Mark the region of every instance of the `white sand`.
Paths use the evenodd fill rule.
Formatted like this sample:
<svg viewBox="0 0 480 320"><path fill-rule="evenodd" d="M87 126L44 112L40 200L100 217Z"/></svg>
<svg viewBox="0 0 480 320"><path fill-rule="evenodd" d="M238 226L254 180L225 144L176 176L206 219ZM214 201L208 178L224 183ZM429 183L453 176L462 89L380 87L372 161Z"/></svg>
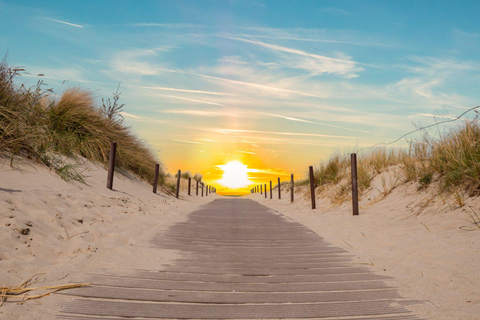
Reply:
<svg viewBox="0 0 480 320"><path fill-rule="evenodd" d="M106 189L106 170L95 166L87 173L89 186L64 182L45 168L26 162L22 173L5 165L0 172L0 286L18 285L35 273L45 273L39 285L57 285L75 282L84 282L88 272L127 272L133 268L159 269L177 256L174 251L152 249L149 241L157 232L185 219L188 213L219 196L187 197L183 180L180 201L163 193L153 194L150 186L131 178L115 177L114 192ZM334 207L319 194L317 198L317 210L310 210L309 190L305 187L297 188L295 204L291 204L286 189L282 193L283 199L279 201L275 191L273 201L258 195L248 196L309 227L334 245L341 247L356 256L356 263L369 265L373 272L393 277L389 284L397 287L404 298L427 302L406 306L419 316L429 319L460 319L471 320L480 318L480 229L475 230L469 217L470 207L480 214L480 201L478 197L465 199L466 205L460 208L454 198L442 199L428 191L416 192L417 185L401 185L383 199L384 184L378 176L373 183L374 187L362 198L360 216L353 218L349 200L339 207ZM74 299L64 295L53 295L39 300L40 304L30 300L22 307L10 302L0 308L0 319L53 319L58 312L58 302ZM395 180L387 174L383 180L387 185ZM22 235L20 230L30 228L29 235ZM460 230L463 225L476 231Z"/></svg>
<svg viewBox="0 0 480 320"><path fill-rule="evenodd" d="M6 163L0 170L0 286L17 286L34 274L43 273L42 281L35 286L58 285L74 282L85 282L87 272L107 273L128 272L134 268L159 270L175 258L176 252L154 248L149 242L155 234L182 220L200 205L213 200L218 195L212 194L207 197L188 196L186 192L187 184L186 180L182 180L182 190L178 199L159 190L158 194L152 194L152 187L131 177L116 176L114 180L114 192L106 188L107 170L90 164L87 181L89 186L78 183L67 183L45 168L34 164L26 160L21 160L26 164L21 166L23 172L12 170ZM22 306L10 302L0 308L0 319L53 319L58 310L55 306L59 299L65 300L72 299L64 295L54 295L37 300L42 304L30 301ZM29 235L21 235L21 230L29 229ZM193 185L192 194L196 193Z"/></svg>
<svg viewBox="0 0 480 320"><path fill-rule="evenodd" d="M356 256L356 263L369 265L374 273L395 277L389 283L398 288L401 295L405 298L415 300L425 300L423 304L415 304L407 307L421 317L431 319L480 320L480 230L473 225L468 213L472 212L470 207L480 215L480 197L465 198L465 206L460 207L454 197L439 197L430 187L430 191L417 191L417 184L400 185L384 198L382 194L390 182L395 183L394 175L386 173L382 184L382 177L377 177L373 182L373 186L362 198L360 205L360 216L352 216L351 198L339 207L335 207L319 193L316 197L317 209L311 210L310 193L309 187L300 187L296 191L294 204L290 204L290 193L286 190L282 190L282 200L278 200L278 190L273 191L273 200L265 199L263 195L257 194L247 196L305 225L334 245L343 248ZM470 229L475 231L464 231Z"/></svg>

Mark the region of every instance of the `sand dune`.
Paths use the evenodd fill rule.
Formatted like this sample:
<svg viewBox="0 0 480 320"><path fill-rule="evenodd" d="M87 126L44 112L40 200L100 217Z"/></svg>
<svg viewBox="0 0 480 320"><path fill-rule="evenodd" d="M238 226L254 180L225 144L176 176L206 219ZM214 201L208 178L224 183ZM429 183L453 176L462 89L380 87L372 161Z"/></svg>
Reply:
<svg viewBox="0 0 480 320"><path fill-rule="evenodd" d="M394 171L383 173L383 183L381 176L376 177L372 184L372 188L363 195L360 202L360 216L353 217L350 199L343 203L340 207L332 205L329 200L316 193L317 209L311 210L310 191L307 187L296 188L295 203L290 204L289 191L283 189L283 199L278 201L276 192L273 193L273 201L259 194L249 195L249 197L305 225L336 246L341 247L356 256L359 264L369 265L376 273L392 277L391 284L397 287L403 296L415 300L425 300L424 304L414 304L407 306L419 316L429 319L480 319L480 229L473 224L470 215L473 210L480 214L480 198L464 196L465 205L460 207L456 196L439 196L433 185L429 190L417 191L418 184L405 184L397 187L384 197L385 181L393 181Z"/></svg>

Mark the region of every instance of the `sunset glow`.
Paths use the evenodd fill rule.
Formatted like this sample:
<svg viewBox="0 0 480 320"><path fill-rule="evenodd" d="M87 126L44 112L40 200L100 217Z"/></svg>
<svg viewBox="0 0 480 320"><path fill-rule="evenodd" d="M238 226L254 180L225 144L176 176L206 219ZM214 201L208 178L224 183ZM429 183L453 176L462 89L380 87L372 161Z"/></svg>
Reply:
<svg viewBox="0 0 480 320"><path fill-rule="evenodd" d="M276 185L278 179L305 179L309 165L318 165L334 154L343 154L381 143L391 142L420 125L434 124L437 119L449 119L478 104L480 28L478 17L480 2L470 1L468 5L459 5L451 1L438 5L433 1L263 1L198 1L194 0L125 2L108 22L103 17L119 4L113 1L90 2L68 1L59 6L57 1L0 1L0 29L11 31L0 34L0 51L28 71L18 83L32 88L39 81L58 94L70 86L91 90L99 106L119 88L124 123L152 149L166 172L174 174L179 170L202 175L205 184L217 187L219 193L248 192L254 185ZM389 147L409 147L406 139L400 139Z"/></svg>
<svg viewBox="0 0 480 320"><path fill-rule="evenodd" d="M253 183L249 179L248 174L249 170L247 165L245 165L238 161L232 161L225 165L221 165L217 166L223 170L223 174L222 178L217 182L227 188L234 189L244 188Z"/></svg>

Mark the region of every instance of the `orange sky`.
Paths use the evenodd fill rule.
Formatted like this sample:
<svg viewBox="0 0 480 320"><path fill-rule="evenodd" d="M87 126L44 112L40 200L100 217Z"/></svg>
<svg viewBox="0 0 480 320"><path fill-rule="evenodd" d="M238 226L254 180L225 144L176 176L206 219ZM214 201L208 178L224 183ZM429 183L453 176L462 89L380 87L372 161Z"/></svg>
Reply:
<svg viewBox="0 0 480 320"><path fill-rule="evenodd" d="M261 155L252 153L238 152L233 145L229 147L227 143L212 142L209 147L203 146L202 150L193 149L189 151L194 154L189 157L176 157L173 159L166 158L164 162L168 172L174 172L179 169L183 172L190 171L191 174L199 173L203 175L203 182L216 188L218 194L247 194L254 185L261 184L265 184L269 185L269 180L276 186L278 177L283 181L290 178L291 170L285 169L288 168L288 163L280 158L276 157L269 159L267 154L264 160ZM219 167L233 161L238 161L247 166L249 170L255 171L247 173L250 184L242 188L232 189L220 184L219 181L223 177L224 171ZM175 150L170 150L173 156L176 154ZM221 147L217 147L220 143Z"/></svg>

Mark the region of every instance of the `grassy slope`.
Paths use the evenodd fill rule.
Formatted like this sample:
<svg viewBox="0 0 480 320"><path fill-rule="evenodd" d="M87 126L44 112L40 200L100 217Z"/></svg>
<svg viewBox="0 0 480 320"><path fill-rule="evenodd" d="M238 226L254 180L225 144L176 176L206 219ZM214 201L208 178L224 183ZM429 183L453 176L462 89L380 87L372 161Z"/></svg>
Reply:
<svg viewBox="0 0 480 320"><path fill-rule="evenodd" d="M387 193L400 184L411 182L418 182L418 189L423 189L434 181L439 193L454 193L460 190L467 190L470 195L478 195L480 183L480 126L478 118L471 120L467 120L457 127L435 139L426 136L420 141L411 141L409 150L396 150L384 148L378 148L366 154L359 154L357 160L359 189L361 193L370 188L375 177L379 176L383 177L384 173L395 167L395 186L388 188L384 188ZM330 195L332 203L341 203L346 200L351 192L350 175L350 157L332 156L328 161L316 167L314 172L316 185L322 190L329 189L336 190ZM389 185L388 181L381 180L384 186Z"/></svg>
<svg viewBox="0 0 480 320"><path fill-rule="evenodd" d="M83 176L80 171L82 158L107 165L110 146L111 141L117 141L117 167L122 170L130 171L149 183L153 182L156 159L151 151L146 147L144 143L130 132L129 128L123 125L123 119L120 114L121 106L116 105L119 96L114 96L114 105L109 99L101 108L97 106L91 94L87 91L76 88L68 89L57 99L53 99L50 90L46 90L40 81L34 88L17 87L15 81L23 70L10 68L5 60L0 65L0 155L9 156L13 159L15 155L25 156L45 165L56 171L63 179L83 181ZM11 160L10 165L16 165Z"/></svg>

